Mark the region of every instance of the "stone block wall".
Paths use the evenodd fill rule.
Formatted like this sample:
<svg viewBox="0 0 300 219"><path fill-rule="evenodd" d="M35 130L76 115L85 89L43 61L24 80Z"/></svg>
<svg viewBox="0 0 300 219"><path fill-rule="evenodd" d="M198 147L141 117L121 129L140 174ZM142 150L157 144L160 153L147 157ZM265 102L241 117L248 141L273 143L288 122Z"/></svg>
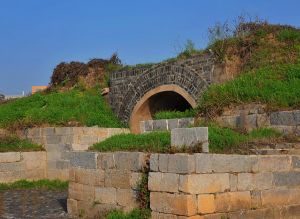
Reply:
<svg viewBox="0 0 300 219"><path fill-rule="evenodd" d="M153 120L149 120L140 122L140 129L142 133L156 131L171 131L172 129L179 128L184 128L194 125L194 118L182 118L178 119L169 119Z"/></svg>
<svg viewBox="0 0 300 219"><path fill-rule="evenodd" d="M112 128L84 127L49 127L45 128L35 128L29 129L24 133L25 137L32 140L33 142L44 145L47 153L47 166L46 164L47 172L47 179L53 179L68 180L69 176L69 170L70 162L64 154L68 151L80 151L87 150L89 146L93 145L95 143L102 141L111 136L122 133L129 133L129 129Z"/></svg>
<svg viewBox="0 0 300 219"><path fill-rule="evenodd" d="M6 183L15 181L23 179L35 180L42 179L46 178L46 152L42 151L40 152L10 152L0 153L0 183Z"/></svg>
<svg viewBox="0 0 300 219"><path fill-rule="evenodd" d="M105 153L83 152L68 152L67 156L69 157L71 167L70 169L68 207L68 211L71 216L80 216L92 218L99 216L102 216L107 212L114 209L120 209L124 211L129 211L139 206L137 199L137 188L138 184L141 179L143 172L146 167L147 155L139 152L125 152Z"/></svg>
<svg viewBox="0 0 300 219"><path fill-rule="evenodd" d="M235 155L201 154L187 155L189 154L152 154L150 160L150 169L148 185L151 192L150 197L150 201L152 213L152 218L168 218L181 219L185 218L202 219L241 218L245 219L250 218L278 219L295 218L299 217L300 207L300 156L280 155L282 156Z"/></svg>
<svg viewBox="0 0 300 219"><path fill-rule="evenodd" d="M229 110L225 110L225 112L220 116L216 118L216 122L223 126L234 128L243 129L250 131L257 128L266 127L273 128L285 134L291 134L300 135L300 110L283 111L273 112L267 112L264 105L245 105L241 109L237 108Z"/></svg>

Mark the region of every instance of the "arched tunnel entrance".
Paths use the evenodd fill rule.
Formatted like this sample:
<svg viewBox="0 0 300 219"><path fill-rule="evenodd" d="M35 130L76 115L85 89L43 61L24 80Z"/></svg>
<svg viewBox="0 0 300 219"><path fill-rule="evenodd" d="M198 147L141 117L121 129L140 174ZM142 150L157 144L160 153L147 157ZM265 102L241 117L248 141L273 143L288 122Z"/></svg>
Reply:
<svg viewBox="0 0 300 219"><path fill-rule="evenodd" d="M138 102L135 106L132 112L130 119L130 128L133 133L140 133L140 121L151 120L156 112L161 111L184 111L188 109L196 107L196 102L185 90L180 87L176 85L164 85L156 88L146 93Z"/></svg>

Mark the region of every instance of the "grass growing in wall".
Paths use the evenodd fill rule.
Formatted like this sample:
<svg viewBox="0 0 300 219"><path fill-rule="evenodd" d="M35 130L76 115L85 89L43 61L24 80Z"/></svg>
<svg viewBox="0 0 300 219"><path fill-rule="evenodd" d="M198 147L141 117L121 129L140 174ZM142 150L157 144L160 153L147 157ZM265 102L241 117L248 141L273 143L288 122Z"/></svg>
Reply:
<svg viewBox="0 0 300 219"><path fill-rule="evenodd" d="M31 141L23 139L21 139L16 136L0 136L0 152L4 152L23 151L39 151L44 150L42 146L31 142Z"/></svg>
<svg viewBox="0 0 300 219"><path fill-rule="evenodd" d="M125 213L121 211L113 211L109 212L106 218L109 219L146 219L150 218L151 214L151 213L150 209L134 209L134 210L128 213Z"/></svg>
<svg viewBox="0 0 300 219"><path fill-rule="evenodd" d="M192 109L187 109L187 110L182 112L180 111L160 111L154 114L153 119L157 120L162 119L170 119L181 118L185 118L194 117L195 115L195 111Z"/></svg>
<svg viewBox="0 0 300 219"><path fill-rule="evenodd" d="M31 181L25 180L21 180L11 183L0 183L0 191L6 190L21 189L39 189L58 190L66 190L68 187L68 182L64 181L57 180L53 180L43 179L44 180Z"/></svg>
<svg viewBox="0 0 300 219"><path fill-rule="evenodd" d="M0 105L0 127L4 128L8 128L17 127L15 128L30 127L40 125L64 126L65 125L80 125L106 127L123 127L116 117L105 102L98 89L85 90L75 89L64 92L55 92L55 91L45 94L39 93L23 98L15 100L5 104Z"/></svg>
<svg viewBox="0 0 300 219"><path fill-rule="evenodd" d="M201 152L201 147L185 148L179 149L171 148L171 144L170 139L171 137L169 132L150 132L152 133L138 134L124 134L113 136L109 138L102 142L95 144L89 149L99 151L140 151L147 152L170 153L183 152L190 153L194 153ZM209 124L209 144L210 152L215 153L234 153L237 148L240 150L241 145L247 149L246 143L254 141L263 140L273 140L281 137L281 134L274 130L265 128L258 129L253 131L248 134L244 134L233 130L229 128L223 128L218 126L214 124Z"/></svg>

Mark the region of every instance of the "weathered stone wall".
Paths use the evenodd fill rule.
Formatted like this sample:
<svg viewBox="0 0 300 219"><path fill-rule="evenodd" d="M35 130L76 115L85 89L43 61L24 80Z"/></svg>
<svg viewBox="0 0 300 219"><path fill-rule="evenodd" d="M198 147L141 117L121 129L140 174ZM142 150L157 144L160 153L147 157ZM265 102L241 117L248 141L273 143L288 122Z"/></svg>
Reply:
<svg viewBox="0 0 300 219"><path fill-rule="evenodd" d="M194 118L182 118L178 119L169 119L153 120L149 120L140 122L140 129L142 133L156 131L171 131L172 129L179 128L184 128L194 125Z"/></svg>
<svg viewBox="0 0 300 219"><path fill-rule="evenodd" d="M220 116L215 119L220 125L233 128L244 129L248 131L259 128L266 127L273 128L285 134L291 134L300 135L300 110L283 111L273 112L267 112L266 107L262 105L248 105L241 107L241 109L237 108L235 109L227 110Z"/></svg>
<svg viewBox="0 0 300 219"><path fill-rule="evenodd" d="M138 206L137 199L137 184L141 178L143 170L150 162L150 169L148 181L148 187L150 191L150 204L152 212L152 218L169 218L182 219L187 218L200 219L241 218L245 219L256 218L275 219L298 218L300 209L300 156L292 155L267 156L255 155L189 154L152 154L150 157L143 153L133 152L98 153L88 152L69 152L71 166L70 173L70 182L68 202L68 210L71 215L83 214L88 217L102 215L109 210L116 209L121 209L128 211Z"/></svg>
<svg viewBox="0 0 300 219"><path fill-rule="evenodd" d="M23 179L35 180L42 179L46 178L46 152L42 151L40 152L10 152L0 153L0 183L6 183L15 181Z"/></svg>
<svg viewBox="0 0 300 219"><path fill-rule="evenodd" d="M152 218L194 218L200 219L241 218L245 219L250 218L278 219L295 218L299 217L300 207L300 156L290 156L286 155L276 156L262 156L202 154L186 155L188 154L177 154L173 155L163 154L152 154L150 159L149 188L151 192L150 201L152 212Z"/></svg>
<svg viewBox="0 0 300 219"><path fill-rule="evenodd" d="M69 152L67 156L69 156L71 166L70 171L70 176L68 204L68 211L70 215L88 217L93 218L100 215L102 216L107 212L114 209L120 209L125 211L129 211L139 206L137 200L137 186L142 176L143 171L146 166L147 155L143 153L135 152L96 153L92 152Z"/></svg>
<svg viewBox="0 0 300 219"><path fill-rule="evenodd" d="M95 143L102 141L111 136L122 133L128 133L129 129L110 128L86 127L49 127L47 128L36 128L28 129L25 134L25 137L32 140L34 142L44 145L47 153L47 173L46 178L53 179L68 180L69 176L69 161L65 154L68 151L80 151L87 150L89 146Z"/></svg>
<svg viewBox="0 0 300 219"><path fill-rule="evenodd" d="M128 122L133 109L139 100L149 91L161 85L177 85L183 89L196 101L209 84L215 82L217 79L214 57L210 54L192 56L191 58L183 60L164 62L145 68L134 68L130 70L126 70L121 72L114 72L110 74L110 89L109 98L111 107L118 117L123 121Z"/></svg>

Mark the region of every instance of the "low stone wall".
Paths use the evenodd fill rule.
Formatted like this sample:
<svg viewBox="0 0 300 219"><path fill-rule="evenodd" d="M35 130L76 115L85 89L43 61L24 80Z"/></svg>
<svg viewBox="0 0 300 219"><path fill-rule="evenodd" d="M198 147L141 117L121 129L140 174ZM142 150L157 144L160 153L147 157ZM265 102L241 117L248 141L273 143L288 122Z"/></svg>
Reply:
<svg viewBox="0 0 300 219"><path fill-rule="evenodd" d="M264 127L268 127L273 128L285 134L293 134L300 135L300 110L285 111L271 112L267 112L266 107L262 105L246 105L241 108L229 109L225 110L223 114L215 119L220 125L233 128L244 129L248 131L259 128Z"/></svg>
<svg viewBox="0 0 300 219"><path fill-rule="evenodd" d="M15 181L23 179L35 180L42 179L46 178L46 152L7 152L3 153L0 153L0 183L6 183Z"/></svg>
<svg viewBox="0 0 300 219"><path fill-rule="evenodd" d="M87 217L101 216L106 212L113 209L120 209L128 211L138 206L137 195L137 185L142 176L143 170L150 162L150 169L148 181L148 187L150 191L150 205L152 212L152 218L169 218L182 219L186 218L201 219L241 218L245 219L256 218L275 219L298 218L300 210L300 156L286 155L269 156L255 155L181 154L152 154L150 157L143 153L135 152L97 153L89 152L70 152L68 155L71 162L69 195L68 200L68 212L74 216L83 215Z"/></svg>
<svg viewBox="0 0 300 219"><path fill-rule="evenodd" d="M71 166L70 171L70 177L68 203L68 211L70 215L87 217L92 218L103 215L107 212L114 209L120 209L124 211L129 211L139 206L137 200L137 186L142 176L143 171L146 166L147 155L143 153L135 152L96 153L92 152L69 152L67 155L69 158Z"/></svg>
<svg viewBox="0 0 300 219"><path fill-rule="evenodd" d="M150 159L149 188L151 192L150 201L152 212L152 218L191 218L195 219L230 218L241 218L245 219L249 218L269 218L276 219L297 218L300 214L300 156L263 156L200 154L189 155L183 154L167 155L169 154L153 154Z"/></svg>
<svg viewBox="0 0 300 219"><path fill-rule="evenodd" d="M25 137L32 140L33 142L44 145L47 153L47 178L52 179L69 180L69 161L64 154L68 151L80 151L87 150L89 146L93 145L95 143L102 141L111 136L122 133L129 133L129 129L113 128L84 127L83 127L50 127L46 128L36 128L28 129L25 133Z"/></svg>
<svg viewBox="0 0 300 219"><path fill-rule="evenodd" d="M152 120L144 121L140 122L140 127L141 133L156 131L171 131L172 129L179 128L184 128L194 125L194 118L182 118L180 119L168 119L156 120Z"/></svg>

